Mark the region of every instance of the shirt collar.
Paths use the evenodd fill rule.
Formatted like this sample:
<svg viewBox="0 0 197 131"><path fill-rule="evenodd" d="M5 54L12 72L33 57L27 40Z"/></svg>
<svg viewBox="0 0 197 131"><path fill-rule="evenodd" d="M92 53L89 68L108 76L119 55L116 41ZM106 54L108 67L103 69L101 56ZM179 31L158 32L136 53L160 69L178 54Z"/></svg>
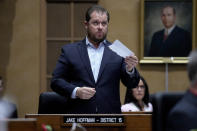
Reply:
<svg viewBox="0 0 197 131"><path fill-rule="evenodd" d="M168 35L172 32L176 25L173 25L173 26L167 29L168 28L165 28L165 32L166 30Z"/></svg>
<svg viewBox="0 0 197 131"><path fill-rule="evenodd" d="M93 44L88 40L87 35L86 38L86 44L87 46L91 46L91 47L95 48ZM103 47L106 43L106 40L103 40L99 45L99 49L102 45Z"/></svg>

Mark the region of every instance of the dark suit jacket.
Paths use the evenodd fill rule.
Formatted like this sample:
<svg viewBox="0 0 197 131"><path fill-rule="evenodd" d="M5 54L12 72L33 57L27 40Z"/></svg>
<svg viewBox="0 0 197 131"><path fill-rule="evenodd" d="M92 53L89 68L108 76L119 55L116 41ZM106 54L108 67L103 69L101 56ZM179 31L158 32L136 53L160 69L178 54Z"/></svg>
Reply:
<svg viewBox="0 0 197 131"><path fill-rule="evenodd" d="M194 95L189 91L188 90L184 96L170 112L168 118L167 125L168 131L190 131L190 129L197 129L197 96Z"/></svg>
<svg viewBox="0 0 197 131"><path fill-rule="evenodd" d="M127 74L125 66L124 59L112 51L107 47L112 43L106 42L100 69L97 82L95 82L93 75L85 42L85 38L84 40L76 43L70 44L63 46L62 51L53 74L53 76L51 84L51 88L58 93L65 96L68 96L69 106L69 113L121 113L120 107L121 105L119 92L120 78L126 86L130 88L134 87L138 84L139 80L139 76L138 72L135 68L134 73L132 77ZM72 92L75 87L81 87L83 86L92 87L96 89L96 93L90 100L72 99L70 97Z"/></svg>
<svg viewBox="0 0 197 131"><path fill-rule="evenodd" d="M187 57L192 48L192 43L190 33L181 28L180 28L177 26L176 26L171 33L164 42L164 29L155 33L154 34L152 38L151 47L150 46L149 56L164 57Z"/></svg>

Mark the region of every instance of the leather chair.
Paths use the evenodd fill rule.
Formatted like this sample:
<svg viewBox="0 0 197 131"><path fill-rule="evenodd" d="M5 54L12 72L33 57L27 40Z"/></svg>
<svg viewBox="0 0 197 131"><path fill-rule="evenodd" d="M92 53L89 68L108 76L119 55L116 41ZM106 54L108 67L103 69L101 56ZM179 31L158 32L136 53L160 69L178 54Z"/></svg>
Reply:
<svg viewBox="0 0 197 131"><path fill-rule="evenodd" d="M18 116L16 104L12 103L9 102L13 109L13 110L9 118L18 118Z"/></svg>
<svg viewBox="0 0 197 131"><path fill-rule="evenodd" d="M68 109L67 102L67 98L58 94L54 92L44 92L40 94L39 101L38 114L66 114L67 112L67 107Z"/></svg>
<svg viewBox="0 0 197 131"><path fill-rule="evenodd" d="M165 131L166 129L166 122L168 115L169 112L176 103L183 97L184 93L185 92L158 92L160 93L152 94L151 93L150 99L153 106L152 123L152 127L153 131Z"/></svg>

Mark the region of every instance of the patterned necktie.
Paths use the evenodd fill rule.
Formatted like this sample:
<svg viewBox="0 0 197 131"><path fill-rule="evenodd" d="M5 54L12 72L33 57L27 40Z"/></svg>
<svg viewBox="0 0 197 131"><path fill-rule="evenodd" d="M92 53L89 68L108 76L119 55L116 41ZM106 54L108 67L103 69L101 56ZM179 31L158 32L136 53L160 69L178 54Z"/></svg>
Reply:
<svg viewBox="0 0 197 131"><path fill-rule="evenodd" d="M167 39L168 35L168 31L166 29L165 31L163 41L165 41Z"/></svg>

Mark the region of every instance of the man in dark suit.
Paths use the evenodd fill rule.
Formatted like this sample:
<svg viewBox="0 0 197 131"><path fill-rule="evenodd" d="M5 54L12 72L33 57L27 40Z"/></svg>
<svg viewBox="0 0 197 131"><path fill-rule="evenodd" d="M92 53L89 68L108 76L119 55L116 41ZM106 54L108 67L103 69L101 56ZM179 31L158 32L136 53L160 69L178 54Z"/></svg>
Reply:
<svg viewBox="0 0 197 131"><path fill-rule="evenodd" d="M187 57L192 48L192 44L191 37L189 32L179 27L175 24L176 18L176 12L174 8L170 6L167 6L163 8L161 12L161 19L165 29L159 31L155 33L154 34L152 38L149 54L149 56L160 57Z"/></svg>
<svg viewBox="0 0 197 131"><path fill-rule="evenodd" d="M196 118L197 112L197 50L191 53L189 57L189 62L187 68L188 74L190 81L190 86L189 90L185 93L184 97L173 107L169 114L167 123L168 131L191 131L191 129L197 129L197 116Z"/></svg>
<svg viewBox="0 0 197 131"><path fill-rule="evenodd" d="M137 56L129 56L124 59L111 50L107 47L112 44L106 40L107 33L108 29L109 18L109 13L101 6L96 5L89 8L86 13L85 27L87 34L86 38L82 41L70 44L63 46L61 54L59 58L55 69L53 73L53 77L51 83L51 88L56 92L60 94L68 97L69 107L68 113L121 113L120 106L121 106L120 99L120 91L119 93L120 80L129 88L135 87L139 81L139 74L135 67L138 62Z"/></svg>

